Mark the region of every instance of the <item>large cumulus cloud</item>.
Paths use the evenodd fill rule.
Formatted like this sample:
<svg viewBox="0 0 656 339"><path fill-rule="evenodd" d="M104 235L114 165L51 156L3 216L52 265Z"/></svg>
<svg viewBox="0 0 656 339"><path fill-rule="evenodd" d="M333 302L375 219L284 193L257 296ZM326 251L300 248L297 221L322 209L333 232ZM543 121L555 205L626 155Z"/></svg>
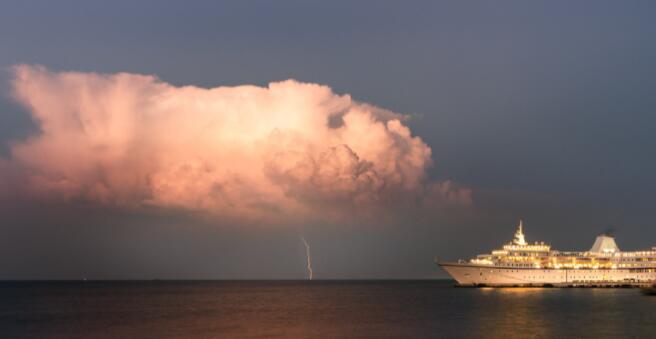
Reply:
<svg viewBox="0 0 656 339"><path fill-rule="evenodd" d="M236 220L273 223L304 219L339 219L348 216L393 213L394 206L412 204L426 208L467 204L471 202L470 190L456 187L450 182L429 182L425 172L431 164L431 149L403 124L404 116L333 93L329 87L290 80L271 83L268 87L246 86L206 88L172 86L154 77L127 73L107 74L68 72L55 73L39 66L20 65L13 69L13 97L30 112L40 131L31 138L12 144L12 159L0 162L1 167L19 167L26 179L25 190L36 196L55 199L82 200L127 207L153 206L205 212L211 215Z"/></svg>

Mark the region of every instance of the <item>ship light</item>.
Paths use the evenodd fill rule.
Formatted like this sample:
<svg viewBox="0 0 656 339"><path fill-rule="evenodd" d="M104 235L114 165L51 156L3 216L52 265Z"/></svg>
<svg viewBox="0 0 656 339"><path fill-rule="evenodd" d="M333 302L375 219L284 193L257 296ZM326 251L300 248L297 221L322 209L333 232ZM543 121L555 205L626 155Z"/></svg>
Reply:
<svg viewBox="0 0 656 339"><path fill-rule="evenodd" d="M487 259L471 259L470 262L475 264L488 265L493 265L493 263L491 260Z"/></svg>

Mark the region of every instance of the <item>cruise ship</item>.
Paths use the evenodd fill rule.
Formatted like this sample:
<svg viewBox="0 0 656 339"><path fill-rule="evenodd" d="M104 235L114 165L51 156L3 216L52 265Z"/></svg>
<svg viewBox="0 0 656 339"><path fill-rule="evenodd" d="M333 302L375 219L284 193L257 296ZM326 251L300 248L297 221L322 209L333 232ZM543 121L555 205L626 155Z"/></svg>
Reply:
<svg viewBox="0 0 656 339"><path fill-rule="evenodd" d="M623 252L618 247L613 237L608 234L598 235L589 251L560 251L551 249L550 245L543 242L527 243L521 219L513 240L488 254L481 254L469 260L459 260L455 262L436 262L461 286L503 286L522 287L531 286L576 287L594 286L615 287L632 287L648 285L656 281L656 246L648 250Z"/></svg>

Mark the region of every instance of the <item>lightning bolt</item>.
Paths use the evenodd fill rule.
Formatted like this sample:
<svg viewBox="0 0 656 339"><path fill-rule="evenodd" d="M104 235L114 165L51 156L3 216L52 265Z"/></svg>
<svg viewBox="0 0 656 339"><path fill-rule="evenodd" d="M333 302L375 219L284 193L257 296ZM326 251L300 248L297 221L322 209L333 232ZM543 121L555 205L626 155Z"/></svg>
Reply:
<svg viewBox="0 0 656 339"><path fill-rule="evenodd" d="M309 278L309 280L313 280L313 275L312 264L310 248L309 244L303 236L300 236L300 238L303 243L305 247L307 264L307 270Z"/></svg>

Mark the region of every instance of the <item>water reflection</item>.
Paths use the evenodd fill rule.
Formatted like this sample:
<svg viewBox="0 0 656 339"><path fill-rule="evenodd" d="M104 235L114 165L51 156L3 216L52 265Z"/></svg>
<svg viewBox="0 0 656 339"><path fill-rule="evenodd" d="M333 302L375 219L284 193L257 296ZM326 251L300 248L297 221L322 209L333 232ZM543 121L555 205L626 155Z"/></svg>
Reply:
<svg viewBox="0 0 656 339"><path fill-rule="evenodd" d="M376 337L411 338L433 337L446 338L534 338L651 337L654 331L656 298L643 296L638 290L628 289L488 288L454 288L450 282L416 281L320 282L279 282L158 282L126 283L0 283L0 331L3 337L108 337L112 338L153 337L163 338L270 337L303 338Z"/></svg>
<svg viewBox="0 0 656 339"><path fill-rule="evenodd" d="M472 332L478 336L488 338L551 338L561 336L583 338L602 338L651 337L654 329L651 324L656 319L650 309L656 303L656 299L644 298L636 289L572 289L542 288L500 288L488 290L484 289L471 291L473 304L469 312L468 317L476 329ZM474 296L478 293L479 297Z"/></svg>
<svg viewBox="0 0 656 339"><path fill-rule="evenodd" d="M550 293L550 289L534 288L497 288L499 289L481 290L482 294L486 295L485 298L474 298L475 305L472 307L470 316L472 321L472 325L476 328L481 337L488 338L551 338L549 318L543 314L546 294Z"/></svg>

